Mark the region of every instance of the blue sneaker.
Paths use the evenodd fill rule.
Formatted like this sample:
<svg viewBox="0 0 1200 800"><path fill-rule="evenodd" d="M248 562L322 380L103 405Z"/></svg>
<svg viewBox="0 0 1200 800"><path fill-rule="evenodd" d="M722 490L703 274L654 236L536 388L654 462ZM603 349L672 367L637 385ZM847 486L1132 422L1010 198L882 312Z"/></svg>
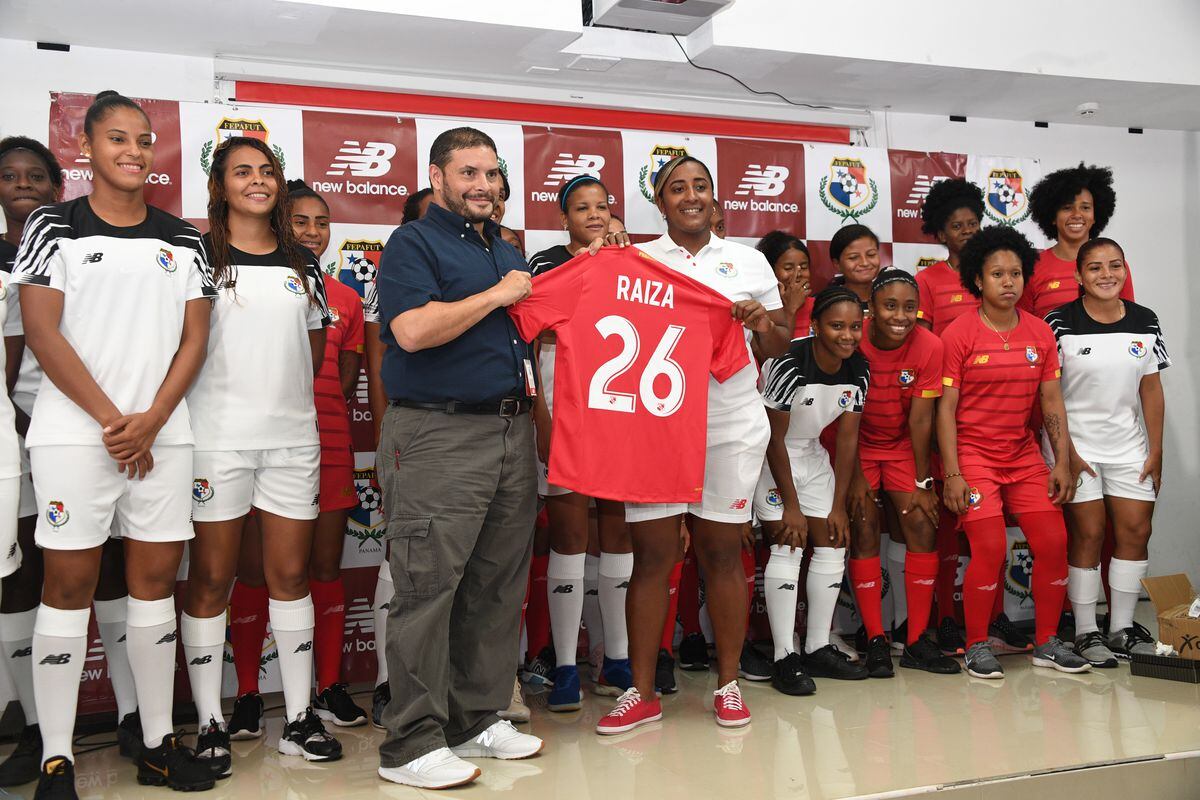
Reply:
<svg viewBox="0 0 1200 800"><path fill-rule="evenodd" d="M581 693L579 672L576 665L565 665L556 668L553 673L553 688L550 692L547 699L547 708L553 712L565 712L576 711L581 708Z"/></svg>
<svg viewBox="0 0 1200 800"><path fill-rule="evenodd" d="M600 679L593 687L593 691L596 695L619 697L632 686L632 674L629 659L611 659L606 656L603 660Z"/></svg>

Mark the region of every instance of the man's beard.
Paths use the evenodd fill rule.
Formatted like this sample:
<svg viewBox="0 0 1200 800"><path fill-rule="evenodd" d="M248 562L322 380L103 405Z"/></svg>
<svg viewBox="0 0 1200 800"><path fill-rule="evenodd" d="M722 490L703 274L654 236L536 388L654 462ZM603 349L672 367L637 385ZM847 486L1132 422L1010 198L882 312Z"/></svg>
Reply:
<svg viewBox="0 0 1200 800"><path fill-rule="evenodd" d="M476 212L461 195L455 195L445 194L446 207L452 212L462 217L471 223L479 223L484 222L490 219L495 206L494 199L489 207L484 211Z"/></svg>

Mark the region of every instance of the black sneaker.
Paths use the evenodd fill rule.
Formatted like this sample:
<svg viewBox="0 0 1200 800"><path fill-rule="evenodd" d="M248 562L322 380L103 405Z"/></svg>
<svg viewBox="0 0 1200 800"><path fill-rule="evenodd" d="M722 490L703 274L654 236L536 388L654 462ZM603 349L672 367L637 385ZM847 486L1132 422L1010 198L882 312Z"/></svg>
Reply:
<svg viewBox="0 0 1200 800"><path fill-rule="evenodd" d="M528 685L540 685L549 688L553 686L551 676L556 666L554 649L547 645L523 668L521 676L522 682Z"/></svg>
<svg viewBox="0 0 1200 800"><path fill-rule="evenodd" d="M247 740L259 738L263 733L264 702L260 694L256 692L249 692L238 697L235 701L232 713L227 725L227 730L230 740Z"/></svg>
<svg viewBox="0 0 1200 800"><path fill-rule="evenodd" d="M907 618L898 626L894 626L892 630L892 635L890 639L890 647L893 652L900 654L903 650L907 641Z"/></svg>
<svg viewBox="0 0 1200 800"><path fill-rule="evenodd" d="M775 689L784 694L795 696L804 696L814 694L816 690L815 682L804 670L804 660L798 653L793 652L773 664L772 671L772 684Z"/></svg>
<svg viewBox="0 0 1200 800"><path fill-rule="evenodd" d="M18 786L37 780L41 772L42 752L42 742L39 725L35 724L24 727L14 750L4 762L0 764L0 787Z"/></svg>
<svg viewBox="0 0 1200 800"><path fill-rule="evenodd" d="M38 784L34 794L34 800L79 800L75 788L75 776L73 764L66 756L54 756L46 760L45 764L39 768Z"/></svg>
<svg viewBox="0 0 1200 800"><path fill-rule="evenodd" d="M937 630L938 645L942 653L948 656L961 655L965 654L966 644L960 629L953 617L947 616L942 618Z"/></svg>
<svg viewBox="0 0 1200 800"><path fill-rule="evenodd" d="M1075 633L1076 629L1075 617L1072 611L1064 611L1060 614L1060 618L1057 630L1057 637L1066 645L1072 648L1076 637Z"/></svg>
<svg viewBox="0 0 1200 800"><path fill-rule="evenodd" d="M1019 630L1003 611L991 624L988 631L989 635L988 644L993 654L1004 653L1018 653L1027 652L1033 649L1033 644L1029 637Z"/></svg>
<svg viewBox="0 0 1200 800"><path fill-rule="evenodd" d="M143 737L139 712L135 710L123 718L118 725L117 733L119 752L122 757L137 760L143 747Z"/></svg>
<svg viewBox="0 0 1200 800"><path fill-rule="evenodd" d="M1115 656L1122 659L1131 659L1133 654L1144 655L1154 655L1156 651L1155 641L1146 628L1136 622L1129 628L1112 632L1108 640L1109 647Z"/></svg>
<svg viewBox="0 0 1200 800"><path fill-rule="evenodd" d="M805 670L813 677L843 680L864 680L869 677L867 669L863 663L852 663L847 656L831 644L820 648L812 653L806 654L803 658Z"/></svg>
<svg viewBox="0 0 1200 800"><path fill-rule="evenodd" d="M936 674L958 674L962 670L955 659L945 655L940 645L934 643L928 634L923 634L912 644L905 647L899 663L902 668L916 669Z"/></svg>
<svg viewBox="0 0 1200 800"><path fill-rule="evenodd" d="M707 671L709 667L709 657L708 646L703 634L693 633L683 637L677 650L680 668L686 671Z"/></svg>
<svg viewBox="0 0 1200 800"><path fill-rule="evenodd" d="M666 649L660 649L658 655L655 674L655 687L659 694L672 694L678 692L674 671L676 661Z"/></svg>
<svg viewBox="0 0 1200 800"><path fill-rule="evenodd" d="M867 645L865 664L867 673L871 678L894 678L894 669L892 663L890 644L885 636L880 635L870 639Z"/></svg>
<svg viewBox="0 0 1200 800"><path fill-rule="evenodd" d="M383 730L382 715L385 708L390 701L390 686L388 681L385 681L374 688L372 700L372 723L375 728Z"/></svg>
<svg viewBox="0 0 1200 800"><path fill-rule="evenodd" d="M744 641L738 667L738 676L749 681L762 682L772 680L772 665L766 658L759 653L749 641Z"/></svg>
<svg viewBox="0 0 1200 800"><path fill-rule="evenodd" d="M309 708L297 719L286 724L278 746L279 752L286 755L302 756L306 761L321 762L335 761L342 757L342 748L338 740L328 733L319 717Z"/></svg>
<svg viewBox="0 0 1200 800"><path fill-rule="evenodd" d="M176 791L204 791L214 788L215 778L209 764L198 758L192 750L182 745L177 734L172 733L163 737L162 742L155 748L143 748L138 760L137 782L142 785L167 786Z"/></svg>
<svg viewBox="0 0 1200 800"><path fill-rule="evenodd" d="M331 721L336 727L355 727L365 724L367 720L366 712L354 703L348 692L346 683L335 683L316 696L313 707L317 716L324 720Z"/></svg>
<svg viewBox="0 0 1200 800"><path fill-rule="evenodd" d="M865 654L868 650L869 639L865 627L860 625L854 636L854 646L856 651L860 654Z"/></svg>
<svg viewBox="0 0 1200 800"><path fill-rule="evenodd" d="M231 753L230 734L215 719L210 717L209 723L199 734L197 739L196 756L199 761L208 764L213 777L219 779L227 777L231 774Z"/></svg>

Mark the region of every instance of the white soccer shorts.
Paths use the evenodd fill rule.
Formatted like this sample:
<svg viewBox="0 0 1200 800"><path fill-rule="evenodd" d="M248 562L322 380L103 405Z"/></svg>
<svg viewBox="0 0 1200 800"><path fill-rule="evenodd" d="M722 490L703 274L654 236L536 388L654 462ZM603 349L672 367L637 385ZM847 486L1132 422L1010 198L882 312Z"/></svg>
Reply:
<svg viewBox="0 0 1200 800"><path fill-rule="evenodd" d="M217 522L240 518L249 513L251 507L286 518L302 520L316 519L319 512L319 489L320 445L302 447L231 451L197 451L191 485L192 514L195 522Z"/></svg>

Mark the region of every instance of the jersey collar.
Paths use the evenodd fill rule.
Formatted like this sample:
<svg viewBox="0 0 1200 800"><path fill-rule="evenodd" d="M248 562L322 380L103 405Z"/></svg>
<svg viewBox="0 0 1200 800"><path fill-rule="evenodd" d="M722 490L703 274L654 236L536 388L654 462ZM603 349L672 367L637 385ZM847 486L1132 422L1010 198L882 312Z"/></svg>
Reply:
<svg viewBox="0 0 1200 800"><path fill-rule="evenodd" d="M658 241L660 247L667 252L677 252L691 258L692 254L683 247L675 243L671 238L668 233L664 233ZM724 240L712 233L709 241L695 256L696 259L700 259L706 251L721 252L725 243Z"/></svg>

